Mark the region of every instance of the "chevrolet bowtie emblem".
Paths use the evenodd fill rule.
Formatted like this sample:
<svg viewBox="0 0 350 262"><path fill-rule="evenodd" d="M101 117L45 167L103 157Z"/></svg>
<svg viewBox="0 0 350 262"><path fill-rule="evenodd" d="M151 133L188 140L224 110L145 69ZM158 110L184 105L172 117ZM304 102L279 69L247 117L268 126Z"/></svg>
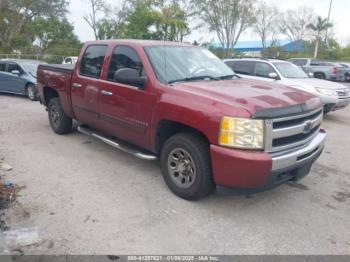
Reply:
<svg viewBox="0 0 350 262"><path fill-rule="evenodd" d="M304 122L304 126L303 133L306 134L307 134L311 132L313 125L312 121L308 120L310 121L306 121Z"/></svg>

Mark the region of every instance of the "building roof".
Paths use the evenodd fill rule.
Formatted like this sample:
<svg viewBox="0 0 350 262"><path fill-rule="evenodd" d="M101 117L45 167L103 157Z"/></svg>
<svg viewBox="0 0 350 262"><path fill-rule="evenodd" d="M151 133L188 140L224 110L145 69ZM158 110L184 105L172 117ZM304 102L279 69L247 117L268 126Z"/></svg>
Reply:
<svg viewBox="0 0 350 262"><path fill-rule="evenodd" d="M263 49L262 42L260 41L240 41L235 45L234 50L238 52L247 52L262 51ZM285 40L277 40L277 46L281 47L284 51L289 52L293 52L299 50L303 50L304 48L304 41L299 41L293 42L287 39L283 39ZM216 48L220 48L222 44L218 43L214 43L213 46ZM267 45L269 48L272 44L272 41L270 40L271 41L267 41Z"/></svg>

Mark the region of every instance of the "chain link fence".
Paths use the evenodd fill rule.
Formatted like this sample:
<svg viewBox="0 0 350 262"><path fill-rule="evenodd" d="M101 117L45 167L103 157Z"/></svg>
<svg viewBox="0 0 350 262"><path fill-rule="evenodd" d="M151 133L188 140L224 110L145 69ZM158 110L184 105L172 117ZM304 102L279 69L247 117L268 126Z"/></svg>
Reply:
<svg viewBox="0 0 350 262"><path fill-rule="evenodd" d="M65 57L63 56L57 55L43 54L45 55L35 54L0 54L0 59L21 59L38 60L43 61L49 63L58 64L62 63Z"/></svg>

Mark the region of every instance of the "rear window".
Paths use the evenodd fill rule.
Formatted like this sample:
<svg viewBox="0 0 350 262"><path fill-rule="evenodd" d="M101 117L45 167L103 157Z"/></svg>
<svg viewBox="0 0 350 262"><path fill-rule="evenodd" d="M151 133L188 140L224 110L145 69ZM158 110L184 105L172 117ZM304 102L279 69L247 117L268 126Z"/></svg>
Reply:
<svg viewBox="0 0 350 262"><path fill-rule="evenodd" d="M86 50L83 56L82 61L80 67L80 74L86 76L94 78L100 78L101 73L105 56L108 49L108 46L104 45L90 45Z"/></svg>
<svg viewBox="0 0 350 262"><path fill-rule="evenodd" d="M255 70L255 62L249 61L236 61L233 66L233 68L232 68L234 72L240 74L253 75Z"/></svg>

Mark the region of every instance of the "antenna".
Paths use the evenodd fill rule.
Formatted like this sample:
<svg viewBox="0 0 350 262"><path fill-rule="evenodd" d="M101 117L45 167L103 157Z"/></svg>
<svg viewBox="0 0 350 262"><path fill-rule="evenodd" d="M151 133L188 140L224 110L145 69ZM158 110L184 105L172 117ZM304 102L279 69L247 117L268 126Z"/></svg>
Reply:
<svg viewBox="0 0 350 262"><path fill-rule="evenodd" d="M167 67L167 58L166 45L165 40L166 42L166 33L164 29L168 27L164 26L163 27L163 31L164 30L163 34L164 36L163 40L164 48L164 60L165 78L166 84L168 84ZM163 26L164 24L165 26L166 20L165 22L166 17L163 13ZM166 3L164 0L163 5L163 12L167 10L165 10L166 4Z"/></svg>

